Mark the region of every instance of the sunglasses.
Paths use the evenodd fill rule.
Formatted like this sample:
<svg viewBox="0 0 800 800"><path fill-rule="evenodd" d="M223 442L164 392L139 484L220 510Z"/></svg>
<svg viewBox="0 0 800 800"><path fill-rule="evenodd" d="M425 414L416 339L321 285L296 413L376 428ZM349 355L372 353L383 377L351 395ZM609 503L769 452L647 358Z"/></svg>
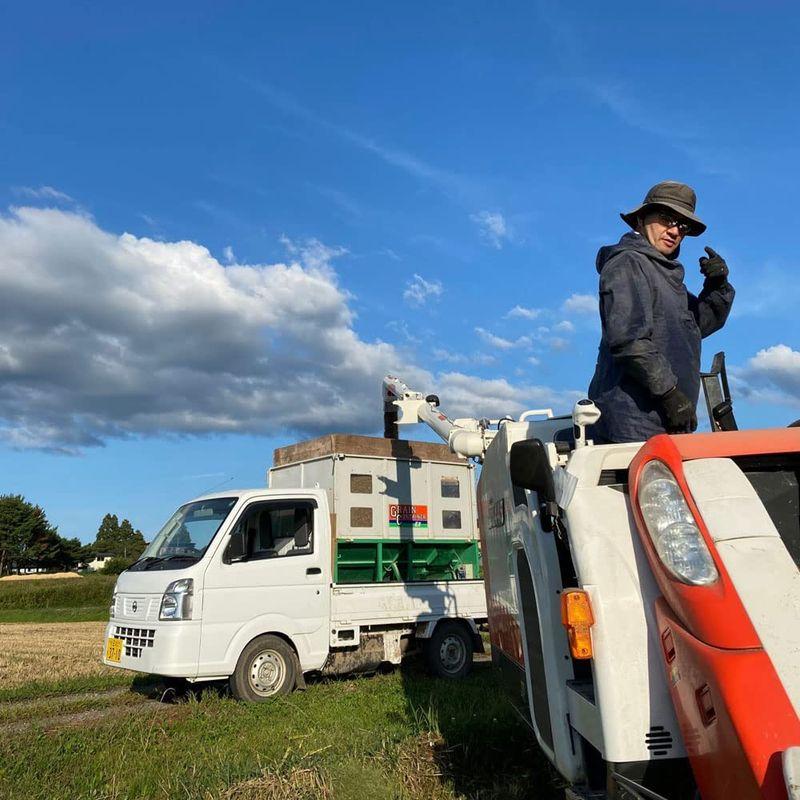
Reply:
<svg viewBox="0 0 800 800"><path fill-rule="evenodd" d="M674 216L663 212L655 212L655 215L659 222L667 228L677 227L678 231L681 236L687 235L691 231L691 226L689 223L683 222Z"/></svg>

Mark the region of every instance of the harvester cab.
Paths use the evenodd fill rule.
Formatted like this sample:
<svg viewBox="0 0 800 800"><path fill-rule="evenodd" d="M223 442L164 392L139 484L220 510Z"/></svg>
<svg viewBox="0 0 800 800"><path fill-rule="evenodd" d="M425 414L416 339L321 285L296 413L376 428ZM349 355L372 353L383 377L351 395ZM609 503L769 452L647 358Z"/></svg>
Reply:
<svg viewBox="0 0 800 800"><path fill-rule="evenodd" d="M548 410L524 414L517 420L452 420L428 399L394 379L384 380L384 401L399 408L397 423L428 422L455 451L483 462L478 488L478 513L493 658L516 705L550 761L567 782L567 797L649 798L721 800L800 797L800 489L800 429L736 431L721 358L704 378L713 433L655 437L646 443L593 445L589 431L599 412L591 402L579 401L571 415L555 416Z"/></svg>

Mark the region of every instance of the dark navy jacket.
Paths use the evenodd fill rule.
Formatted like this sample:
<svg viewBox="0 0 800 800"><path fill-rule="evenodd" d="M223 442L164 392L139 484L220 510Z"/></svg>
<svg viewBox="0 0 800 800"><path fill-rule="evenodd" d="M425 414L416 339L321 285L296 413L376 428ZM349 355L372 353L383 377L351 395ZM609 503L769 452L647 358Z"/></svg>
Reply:
<svg viewBox="0 0 800 800"><path fill-rule="evenodd" d="M684 283L684 269L680 262L662 254L652 246L644 236L632 232L624 235L618 244L600 248L596 264L600 279L599 297L602 334L595 373L588 394L603 413L593 432L597 441L636 442L665 431L664 422L658 408L657 398L676 386L693 401L697 400L700 387L700 361L701 339L720 329L728 318L735 291L728 283L713 289L703 288L698 298L688 292Z"/></svg>

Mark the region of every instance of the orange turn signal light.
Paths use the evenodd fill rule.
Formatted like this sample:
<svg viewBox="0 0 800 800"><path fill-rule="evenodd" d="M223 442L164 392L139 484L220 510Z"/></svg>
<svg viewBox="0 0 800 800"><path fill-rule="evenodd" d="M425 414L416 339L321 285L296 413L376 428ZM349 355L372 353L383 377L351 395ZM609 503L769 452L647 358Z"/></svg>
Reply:
<svg viewBox="0 0 800 800"><path fill-rule="evenodd" d="M566 589L562 592L561 601L561 615L562 623L567 631L571 654L573 658L583 660L593 658L593 653L591 635L591 628L594 623L594 619L588 594L584 590L572 589Z"/></svg>

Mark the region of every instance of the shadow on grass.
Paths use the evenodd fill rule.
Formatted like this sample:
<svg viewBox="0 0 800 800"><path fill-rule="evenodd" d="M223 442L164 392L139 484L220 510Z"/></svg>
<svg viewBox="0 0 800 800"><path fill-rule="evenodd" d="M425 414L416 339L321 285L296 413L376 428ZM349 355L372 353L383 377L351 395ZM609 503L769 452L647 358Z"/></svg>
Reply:
<svg viewBox="0 0 800 800"><path fill-rule="evenodd" d="M166 704L187 702L191 699L201 700L202 696L207 694L219 697L225 697L230 695L227 681L213 681L197 683L193 683L183 678L175 678L149 674L137 675L132 681L128 691Z"/></svg>
<svg viewBox="0 0 800 800"><path fill-rule="evenodd" d="M563 797L563 785L541 752L531 731L519 718L507 699L489 660L476 663L470 676L462 680L435 679L428 676L420 659L407 659L402 668L402 676L409 712L415 720L420 733L427 733L441 781L449 785L458 797L486 800L533 798L544 800Z"/></svg>

